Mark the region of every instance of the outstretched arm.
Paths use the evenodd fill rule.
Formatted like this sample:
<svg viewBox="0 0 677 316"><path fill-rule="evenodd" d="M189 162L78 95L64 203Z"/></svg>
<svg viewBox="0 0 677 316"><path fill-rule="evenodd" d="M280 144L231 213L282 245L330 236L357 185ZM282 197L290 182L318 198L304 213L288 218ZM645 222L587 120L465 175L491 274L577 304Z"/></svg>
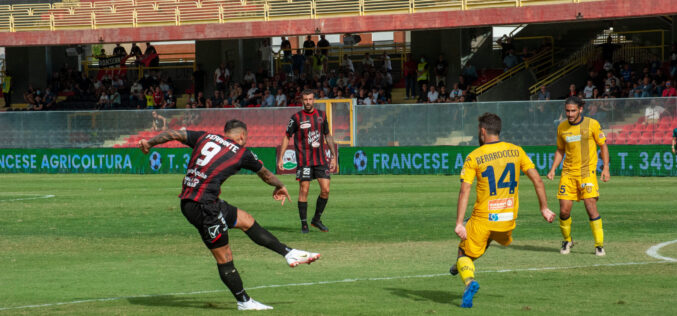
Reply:
<svg viewBox="0 0 677 316"><path fill-rule="evenodd" d="M185 130L170 130L161 133L158 135L148 140L143 139L139 141L138 145L141 150L144 154L148 154L149 150L153 147L157 145L176 140L181 142L185 144L187 140L187 134Z"/></svg>
<svg viewBox="0 0 677 316"><path fill-rule="evenodd" d="M543 182L538 172L535 168L533 168L528 170L526 174L532 182L534 186L537 196L539 203L541 213L545 220L550 223L554 220L555 214L548 208L547 204L547 200L546 193Z"/></svg>
<svg viewBox="0 0 677 316"><path fill-rule="evenodd" d="M465 240L467 238L465 226L463 225L463 221L465 216L471 188L472 188L472 184L462 181L457 204L457 214L455 232L461 239L461 240Z"/></svg>
<svg viewBox="0 0 677 316"><path fill-rule="evenodd" d="M284 205L285 199L289 199L291 202L291 198L285 186L271 171L264 167L262 167L256 174L266 183L270 185L275 187L273 194L273 198L276 200L281 200L282 205Z"/></svg>

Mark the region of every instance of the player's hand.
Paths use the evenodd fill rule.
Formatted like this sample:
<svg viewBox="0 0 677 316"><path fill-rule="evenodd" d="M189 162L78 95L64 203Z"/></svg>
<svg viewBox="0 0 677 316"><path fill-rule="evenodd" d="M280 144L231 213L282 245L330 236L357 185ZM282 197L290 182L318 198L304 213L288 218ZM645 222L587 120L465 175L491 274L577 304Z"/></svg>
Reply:
<svg viewBox="0 0 677 316"><path fill-rule="evenodd" d="M542 215L545 220L549 223L552 223L555 218L556 214L547 208L542 210L541 211Z"/></svg>
<svg viewBox="0 0 677 316"><path fill-rule="evenodd" d="M278 170L284 170L283 167L283 160L281 159L280 158L277 164Z"/></svg>
<svg viewBox="0 0 677 316"><path fill-rule="evenodd" d="M461 225L456 225L455 232L459 237L462 240L466 240L467 236L466 230L465 226Z"/></svg>
<svg viewBox="0 0 677 316"><path fill-rule="evenodd" d="M278 201L281 201L281 205L284 205L286 199L287 199L291 202L292 201L290 196L285 186L280 188L276 188L273 193L273 198Z"/></svg>
<svg viewBox="0 0 677 316"><path fill-rule="evenodd" d="M138 146L140 149L144 154L148 154L151 147L147 140L143 139L142 139L138 141Z"/></svg>
<svg viewBox="0 0 677 316"><path fill-rule="evenodd" d="M608 182L610 178L610 172L608 167L607 167L603 169L601 176L602 181L604 182Z"/></svg>
<svg viewBox="0 0 677 316"><path fill-rule="evenodd" d="M334 157L332 157L330 163L330 167L329 165L330 172L334 170L336 166L336 158Z"/></svg>
<svg viewBox="0 0 677 316"><path fill-rule="evenodd" d="M555 175L555 171L554 170L550 170L552 171L549 171L546 177L550 180L553 180Z"/></svg>

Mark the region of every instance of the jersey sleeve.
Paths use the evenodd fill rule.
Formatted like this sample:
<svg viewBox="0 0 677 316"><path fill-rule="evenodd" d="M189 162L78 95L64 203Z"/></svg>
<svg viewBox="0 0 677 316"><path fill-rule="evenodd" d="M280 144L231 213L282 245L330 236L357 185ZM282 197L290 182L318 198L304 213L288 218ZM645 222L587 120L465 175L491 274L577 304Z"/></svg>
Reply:
<svg viewBox="0 0 677 316"><path fill-rule="evenodd" d="M204 135L205 133L206 132L198 131L192 131L186 130L187 136L186 145L191 146L189 147L194 148L198 141L200 137Z"/></svg>
<svg viewBox="0 0 677 316"><path fill-rule="evenodd" d="M296 115L293 115L290 119L290 120L287 127L286 132L287 137L290 137L297 131L298 127L298 122L296 119Z"/></svg>
<svg viewBox="0 0 677 316"><path fill-rule="evenodd" d="M676 127L673 131L673 136L671 137L676 138L677 138L677 129Z"/></svg>
<svg viewBox="0 0 677 316"><path fill-rule="evenodd" d="M260 171L263 166L263 163L258 159L257 155L252 152L251 150L247 149L246 150L244 154L243 154L241 166L243 168L252 171L256 173L256 172Z"/></svg>
<svg viewBox="0 0 677 316"><path fill-rule="evenodd" d="M557 148L560 150L564 150L565 148L565 143L561 135L562 135L561 130L561 125L560 125L557 130Z"/></svg>
<svg viewBox="0 0 677 316"><path fill-rule="evenodd" d="M471 184L475 181L474 180L476 175L476 171L477 167L474 160L471 156L471 154L467 156L460 174L460 179L463 184L463 182Z"/></svg>
<svg viewBox="0 0 677 316"><path fill-rule="evenodd" d="M535 169L535 166L531 159L521 147L519 147L520 163L520 168L523 173L526 174L529 169Z"/></svg>
<svg viewBox="0 0 677 316"><path fill-rule="evenodd" d="M326 115L326 113L323 113L323 120L321 129L321 133L325 135L329 135L329 128L328 121Z"/></svg>
<svg viewBox="0 0 677 316"><path fill-rule="evenodd" d="M602 130L600 125L598 121L594 120L591 125L591 130L594 140L598 146L601 146L605 144L606 137L603 131Z"/></svg>

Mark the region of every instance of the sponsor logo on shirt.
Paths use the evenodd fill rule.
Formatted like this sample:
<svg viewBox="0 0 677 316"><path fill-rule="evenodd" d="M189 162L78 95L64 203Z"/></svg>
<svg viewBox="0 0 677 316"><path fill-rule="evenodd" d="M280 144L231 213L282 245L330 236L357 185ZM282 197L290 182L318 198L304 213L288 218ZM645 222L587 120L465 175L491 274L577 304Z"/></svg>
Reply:
<svg viewBox="0 0 677 316"><path fill-rule="evenodd" d="M490 213L488 219L493 222L508 221L513 220L514 218L514 213L512 212L506 212L504 213Z"/></svg>
<svg viewBox="0 0 677 316"><path fill-rule="evenodd" d="M300 125L300 129L307 129L311 127L311 123L308 121L302 121Z"/></svg>
<svg viewBox="0 0 677 316"><path fill-rule="evenodd" d="M581 140L581 135L572 135L574 136L569 136L565 137L565 139L567 143L578 142Z"/></svg>
<svg viewBox="0 0 677 316"><path fill-rule="evenodd" d="M514 205L514 198L503 198L505 199L500 199L490 200L488 203L488 210L491 211L510 209L512 209Z"/></svg>

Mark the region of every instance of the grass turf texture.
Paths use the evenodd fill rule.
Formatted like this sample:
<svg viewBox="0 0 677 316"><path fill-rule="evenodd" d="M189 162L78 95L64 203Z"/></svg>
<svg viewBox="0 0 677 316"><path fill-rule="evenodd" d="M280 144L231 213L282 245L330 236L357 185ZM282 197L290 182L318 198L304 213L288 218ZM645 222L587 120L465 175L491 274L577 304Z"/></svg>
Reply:
<svg viewBox="0 0 677 316"><path fill-rule="evenodd" d="M0 310L0 314L51 314L74 315L113 314L146 315L237 314L235 301L217 276L216 265L193 228L181 215L178 197L182 175L48 175L0 174L3 190L0 203L0 308L118 297L114 300ZM405 315L458 313L464 285L446 272L455 260L458 239L453 232L459 182L457 176L335 176L332 180L332 191L323 220L330 228L329 234L311 228L311 234L301 235L296 202L298 187L292 177L282 177L295 201L282 207L270 198L272 190L254 176L235 176L224 185L222 198L247 211L282 241L294 247L323 253L319 262L290 269L282 257L253 243L238 229L229 233L234 260L251 297L276 308L267 314ZM549 225L541 219L531 182L522 176L520 213L512 247L491 246L486 254L475 262L481 287L468 314L521 314L530 313L557 315L584 314L665 314L674 309L674 294L677 289L677 263L662 263L644 253L653 244L677 239L674 210L674 178L615 178L601 186L600 212L604 220L607 256L599 259L593 255L593 240L582 203L575 204L572 212L574 247L568 256L559 255L560 235L556 221ZM546 181L550 208L557 213L556 181ZM312 216L319 187L312 183L308 216ZM662 248L659 254L677 259L677 243ZM260 286L330 281L324 284L272 287ZM556 267L552 270L524 270L520 269ZM28 199L51 194L54 198ZM169 294L205 291L197 294Z"/></svg>

